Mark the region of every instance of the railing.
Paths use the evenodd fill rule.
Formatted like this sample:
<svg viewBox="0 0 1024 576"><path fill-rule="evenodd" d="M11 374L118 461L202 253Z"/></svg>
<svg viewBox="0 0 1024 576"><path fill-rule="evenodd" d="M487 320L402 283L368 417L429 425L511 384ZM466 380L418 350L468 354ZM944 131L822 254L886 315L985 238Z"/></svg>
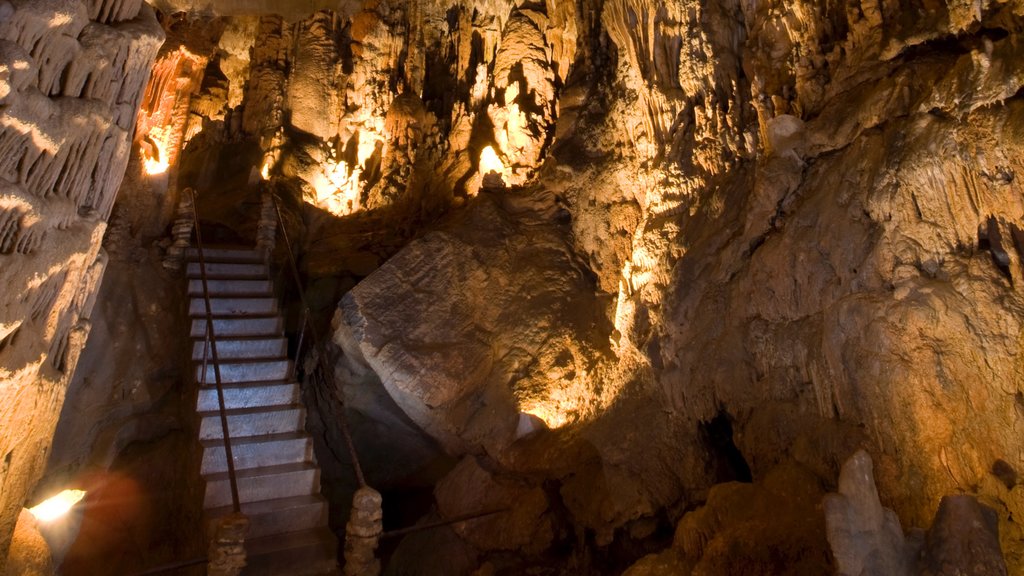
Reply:
<svg viewBox="0 0 1024 576"><path fill-rule="evenodd" d="M204 251L195 194L194 189L189 189L192 201L192 210L201 281L202 285L206 316L206 327L204 339L204 350L200 381L201 386L206 384L208 361L208 356L212 358L219 408L219 414L222 430L233 509L234 513L241 513L236 474L228 425L217 347L217 341L215 333Z"/></svg>
<svg viewBox="0 0 1024 576"><path fill-rule="evenodd" d="M302 309L302 318L299 329L295 365L301 365L307 337L307 332L316 355L316 362L312 369L305 373L304 384L315 392L327 397L334 405L340 430L344 439L352 464L355 476L360 488L367 486L365 478L344 412L344 401L339 394L333 371L328 364L328 356L326 347L312 316L312 311L304 289L289 236L286 229L277 194L267 192L272 200L277 220L279 236L283 239L287 253L288 266Z"/></svg>

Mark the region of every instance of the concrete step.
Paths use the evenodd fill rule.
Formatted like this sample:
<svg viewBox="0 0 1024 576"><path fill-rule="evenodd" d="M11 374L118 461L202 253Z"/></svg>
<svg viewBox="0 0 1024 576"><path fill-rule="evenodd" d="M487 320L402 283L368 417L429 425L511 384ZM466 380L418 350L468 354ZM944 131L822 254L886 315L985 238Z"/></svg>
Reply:
<svg viewBox="0 0 1024 576"><path fill-rule="evenodd" d="M301 405L291 405L289 406L279 406L226 410L229 433L232 439L246 437L296 432L304 431L305 411ZM219 411L199 412L200 419L200 440L222 439L223 431Z"/></svg>
<svg viewBox="0 0 1024 576"><path fill-rule="evenodd" d="M318 493L285 498L242 504L242 511L250 520L250 529L246 539L303 531L325 526L327 522L328 507L326 499ZM232 510L231 506L207 510L208 517L213 519L230 514Z"/></svg>
<svg viewBox="0 0 1024 576"><path fill-rule="evenodd" d="M300 463L236 470L240 503L246 503L319 493L319 469L311 463ZM208 509L230 506L232 502L228 474L224 472L204 476L206 484L203 508Z"/></svg>
<svg viewBox="0 0 1024 576"><path fill-rule="evenodd" d="M216 342L217 355L220 360L283 358L287 356L287 340L283 338L259 338L225 339L218 338ZM204 348L213 348L206 346L205 340L199 339L193 342L192 359L198 362L202 361L204 354ZM207 350L207 357L212 360L212 350Z"/></svg>
<svg viewBox="0 0 1024 576"><path fill-rule="evenodd" d="M232 452L234 457L236 470L313 461L312 438L304 432L291 432L259 436L232 438ZM201 472L205 475L228 471L222 440L218 439L202 441L203 453Z"/></svg>
<svg viewBox="0 0 1024 576"><path fill-rule="evenodd" d="M246 541L248 566L242 571L242 576L323 576L340 574L337 559L338 540L326 527L312 530L251 539Z"/></svg>
<svg viewBox="0 0 1024 576"><path fill-rule="evenodd" d="M262 297L215 297L210 299L210 307L213 316L268 316L276 314L278 310L276 298ZM205 299L201 297L193 297L190 302L189 315L193 317L205 317L207 313Z"/></svg>
<svg viewBox="0 0 1024 576"><path fill-rule="evenodd" d="M211 296L272 296L273 286L270 280L236 280L208 279L207 285ZM188 285L188 292L190 296L203 296L203 291L202 279L190 279Z"/></svg>
<svg viewBox="0 0 1024 576"><path fill-rule="evenodd" d="M264 263L264 258L263 253L249 248L211 247L206 246L203 251L203 255L206 262L254 263ZM199 256L198 249L194 247L187 250L187 259L190 261L199 261Z"/></svg>
<svg viewBox="0 0 1024 576"><path fill-rule="evenodd" d="M232 263L206 262L206 274L208 279L258 280L265 279L269 277L267 266L263 264L245 263ZM187 276L191 279L201 278L200 266L199 262L190 262L187 266Z"/></svg>
<svg viewBox="0 0 1024 576"><path fill-rule="evenodd" d="M292 364L290 360L284 359L280 360L232 361L221 360L219 364L221 384L249 382L279 381L288 379L292 374ZM216 385L216 377L215 366L209 362L206 367L205 383L202 378L203 369L201 364L197 364L195 370L196 381L208 385Z"/></svg>
<svg viewBox="0 0 1024 576"><path fill-rule="evenodd" d="M257 383L238 383L222 385L226 409L251 408L297 404L301 402L301 391L299 385L293 382L261 382ZM200 412L210 412L219 410L219 402L215 382L199 388L196 410Z"/></svg>
<svg viewBox="0 0 1024 576"><path fill-rule="evenodd" d="M214 333L217 338L249 337L266 336L280 336L283 332L283 320L278 316L269 316L267 317L218 318L213 319ZM206 318L196 318L192 320L190 336L194 338L203 338L206 332Z"/></svg>

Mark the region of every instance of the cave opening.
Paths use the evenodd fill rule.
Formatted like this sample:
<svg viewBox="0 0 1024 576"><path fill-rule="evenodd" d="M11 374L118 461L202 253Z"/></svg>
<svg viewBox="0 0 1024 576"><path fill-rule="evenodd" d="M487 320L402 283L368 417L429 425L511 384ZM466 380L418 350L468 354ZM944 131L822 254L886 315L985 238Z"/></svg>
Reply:
<svg viewBox="0 0 1024 576"><path fill-rule="evenodd" d="M753 481L752 473L747 461L734 442L732 418L728 413L721 409L711 420L699 424L700 434L709 453L709 465L716 482L740 482L749 483Z"/></svg>

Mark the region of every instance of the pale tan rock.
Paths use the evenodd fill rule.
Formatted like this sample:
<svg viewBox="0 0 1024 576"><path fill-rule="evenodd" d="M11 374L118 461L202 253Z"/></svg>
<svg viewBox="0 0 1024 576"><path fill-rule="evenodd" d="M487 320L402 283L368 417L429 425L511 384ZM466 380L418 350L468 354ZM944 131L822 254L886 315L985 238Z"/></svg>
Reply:
<svg viewBox="0 0 1024 576"><path fill-rule="evenodd" d="M164 34L150 6L133 0L81 2L53 1L4 3L0 15L0 60L5 68L0 80L4 108L0 115L0 282L5 296L0 303L0 407L0 557L4 559L18 513L42 473L65 392L91 324L89 318L106 260L100 253L102 235L128 161L135 115Z"/></svg>
<svg viewBox="0 0 1024 576"><path fill-rule="evenodd" d="M446 231L435 232L414 243L371 275L345 297L337 314L335 339L356 364L365 362L380 378L394 399L413 420L455 454L471 445L499 452L513 442L521 413L533 414L552 428L584 418L600 405L603 393L587 388L589 372L596 358L594 326L583 320L597 303L584 296L588 283L561 238L553 207L524 196L520 207L510 203L514 200L482 197ZM531 234L509 245L505 235L518 226L530 226ZM438 330L446 336L443 348L432 343Z"/></svg>
<svg viewBox="0 0 1024 576"><path fill-rule="evenodd" d="M905 540L899 520L893 511L882 507L875 486L871 459L865 451L859 451L844 464L839 480L839 493L826 496L824 503L826 522L829 540L836 564L837 573L843 575L909 575L916 572L913 560L913 551Z"/></svg>

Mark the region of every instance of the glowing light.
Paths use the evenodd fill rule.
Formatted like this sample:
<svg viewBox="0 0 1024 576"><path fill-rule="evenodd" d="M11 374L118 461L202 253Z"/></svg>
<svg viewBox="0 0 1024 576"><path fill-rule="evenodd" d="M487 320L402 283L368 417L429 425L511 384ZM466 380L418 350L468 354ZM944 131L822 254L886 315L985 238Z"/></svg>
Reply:
<svg viewBox="0 0 1024 576"><path fill-rule="evenodd" d="M362 191L361 170L357 165L350 171L347 162L330 160L321 165L321 173L316 175L312 183L316 194L315 205L337 216L347 216L359 210L359 199Z"/></svg>
<svg viewBox="0 0 1024 576"><path fill-rule="evenodd" d="M262 180L268 180L269 178L270 165L268 161L263 163L260 173Z"/></svg>
<svg viewBox="0 0 1024 576"><path fill-rule="evenodd" d="M500 175L504 173L505 168L502 162L496 153L492 146L487 146L482 151L479 164L479 173L485 175L494 172Z"/></svg>
<svg viewBox="0 0 1024 576"><path fill-rule="evenodd" d="M146 174L151 175L158 175L167 172L170 166L168 150L168 146L165 141L169 133L158 128L154 128L146 140L150 145L142 144L140 151L143 161L143 168Z"/></svg>
<svg viewBox="0 0 1024 576"><path fill-rule="evenodd" d="M146 174L153 175L157 175L165 173L169 169L169 165L167 161L151 158L144 158L143 165Z"/></svg>
<svg viewBox="0 0 1024 576"><path fill-rule="evenodd" d="M34 507L28 510L41 522L51 522L63 516L76 504L85 496L86 492L81 490L64 490L64 491Z"/></svg>
<svg viewBox="0 0 1024 576"><path fill-rule="evenodd" d="M550 429L555 429L567 424L569 420L566 414L560 413L557 409L537 403L531 403L520 408L521 414L531 416L537 419Z"/></svg>

